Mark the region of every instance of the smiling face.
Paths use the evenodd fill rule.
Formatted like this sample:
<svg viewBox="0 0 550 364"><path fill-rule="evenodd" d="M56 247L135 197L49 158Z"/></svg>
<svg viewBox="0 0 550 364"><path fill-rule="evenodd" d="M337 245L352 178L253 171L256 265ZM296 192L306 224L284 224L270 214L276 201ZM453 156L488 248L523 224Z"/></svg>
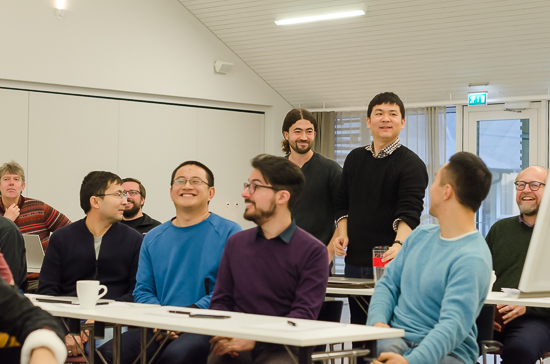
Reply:
<svg viewBox="0 0 550 364"><path fill-rule="evenodd" d="M260 226L267 222L275 214L277 206L275 197L276 191L270 188L260 186L265 186L272 187L265 180L260 171L255 169L251 172L248 183L257 185L254 193L250 193L249 188L245 188L242 194L242 196L245 200L246 207L243 216L246 220L253 222Z"/></svg>
<svg viewBox="0 0 550 364"><path fill-rule="evenodd" d="M210 187L205 183L201 183L197 185L192 185L189 180L183 185L178 185L172 181L172 185L170 189L171 198L176 208L191 209L208 209L208 202L214 197L214 187ZM188 180L197 178L204 182L208 181L206 171L198 166L189 164L178 169L174 175L174 181L180 179L184 179Z"/></svg>
<svg viewBox="0 0 550 364"><path fill-rule="evenodd" d="M18 198L25 187L25 184L20 176L16 174L10 174L6 173L1 177L0 182L0 192L2 197L10 199Z"/></svg>
<svg viewBox="0 0 550 364"><path fill-rule="evenodd" d="M516 199L520 212L525 216L533 216L537 215L542 197L544 192L545 186L541 185L537 191L532 191L529 185L526 185L523 191L516 190ZM515 180L529 183L535 181L546 183L548 172L539 167L529 167L521 172Z"/></svg>
<svg viewBox="0 0 550 364"><path fill-rule="evenodd" d="M312 145L316 135L313 124L309 121L304 119L299 120L290 127L288 132L283 132L285 139L289 141L289 145L292 151L302 154L308 153L311 149Z"/></svg>
<svg viewBox="0 0 550 364"><path fill-rule="evenodd" d="M371 131L374 141L378 143L389 144L396 140L399 135L400 131L404 128L405 120L401 113L399 106L396 104L386 104L375 105L369 117L367 117L367 126Z"/></svg>
<svg viewBox="0 0 550 364"><path fill-rule="evenodd" d="M124 213L124 218L130 218L136 216L140 211L143 204L145 200L138 191L140 191L139 184L135 182L128 181L123 183L123 188L127 193L127 202L126 209ZM136 194L132 196L132 193Z"/></svg>

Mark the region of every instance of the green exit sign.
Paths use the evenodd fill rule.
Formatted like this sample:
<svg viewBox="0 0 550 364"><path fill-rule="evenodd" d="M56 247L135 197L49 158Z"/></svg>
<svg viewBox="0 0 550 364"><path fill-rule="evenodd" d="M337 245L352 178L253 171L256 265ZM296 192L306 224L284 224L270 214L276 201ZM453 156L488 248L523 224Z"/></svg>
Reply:
<svg viewBox="0 0 550 364"><path fill-rule="evenodd" d="M469 93L468 96L468 106L487 105L487 92L481 92L477 93Z"/></svg>

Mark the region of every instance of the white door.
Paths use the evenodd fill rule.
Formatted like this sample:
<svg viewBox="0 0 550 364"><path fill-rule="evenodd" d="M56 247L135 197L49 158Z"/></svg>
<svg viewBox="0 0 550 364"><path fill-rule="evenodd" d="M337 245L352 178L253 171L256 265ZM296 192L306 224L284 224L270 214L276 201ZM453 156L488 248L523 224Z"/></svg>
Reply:
<svg viewBox="0 0 550 364"><path fill-rule="evenodd" d="M464 107L463 140L463 146L464 150L478 155L486 164L493 174L491 189L489 195L483 203L477 214L477 228L485 236L494 222L503 218L519 214L515 199L515 192L513 183L519 171L531 165L546 165L546 160L538 138L541 127L538 122L540 118L540 103L530 103L529 107L524 109L505 110L504 104L481 107ZM543 138L541 144L545 144Z"/></svg>

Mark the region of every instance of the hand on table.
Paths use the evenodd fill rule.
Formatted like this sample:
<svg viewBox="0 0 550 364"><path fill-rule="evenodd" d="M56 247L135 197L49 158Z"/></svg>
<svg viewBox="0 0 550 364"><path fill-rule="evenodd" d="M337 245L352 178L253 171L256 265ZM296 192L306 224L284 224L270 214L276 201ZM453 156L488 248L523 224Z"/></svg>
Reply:
<svg viewBox="0 0 550 364"><path fill-rule="evenodd" d="M381 322L378 322L374 324L373 327L387 328L391 328L390 326L386 324Z"/></svg>
<svg viewBox="0 0 550 364"><path fill-rule="evenodd" d="M372 364L408 364L408 361L402 356L396 353L390 352L382 352L377 359L372 362Z"/></svg>
<svg viewBox="0 0 550 364"><path fill-rule="evenodd" d="M13 221L15 221L18 217L20 215L20 211L19 206L14 203L13 204L9 206L6 210L3 216Z"/></svg>
<svg viewBox="0 0 550 364"><path fill-rule="evenodd" d="M209 342L214 345L211 352L212 355L219 356L226 354L230 355L232 358L237 357L239 352L252 350L255 346L255 341L235 338L232 338L217 336L212 338Z"/></svg>

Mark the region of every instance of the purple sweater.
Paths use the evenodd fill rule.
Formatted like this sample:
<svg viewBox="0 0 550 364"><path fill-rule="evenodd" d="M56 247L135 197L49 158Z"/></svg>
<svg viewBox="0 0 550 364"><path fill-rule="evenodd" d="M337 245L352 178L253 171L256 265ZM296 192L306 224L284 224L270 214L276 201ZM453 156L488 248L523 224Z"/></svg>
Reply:
<svg viewBox="0 0 550 364"><path fill-rule="evenodd" d="M216 284L210 305L210 309L306 319L316 319L325 296L328 279L328 262L326 246L310 234L298 227L293 223L279 236L269 240L264 237L259 228L254 228L236 233L230 237L224 250L219 268Z"/></svg>

